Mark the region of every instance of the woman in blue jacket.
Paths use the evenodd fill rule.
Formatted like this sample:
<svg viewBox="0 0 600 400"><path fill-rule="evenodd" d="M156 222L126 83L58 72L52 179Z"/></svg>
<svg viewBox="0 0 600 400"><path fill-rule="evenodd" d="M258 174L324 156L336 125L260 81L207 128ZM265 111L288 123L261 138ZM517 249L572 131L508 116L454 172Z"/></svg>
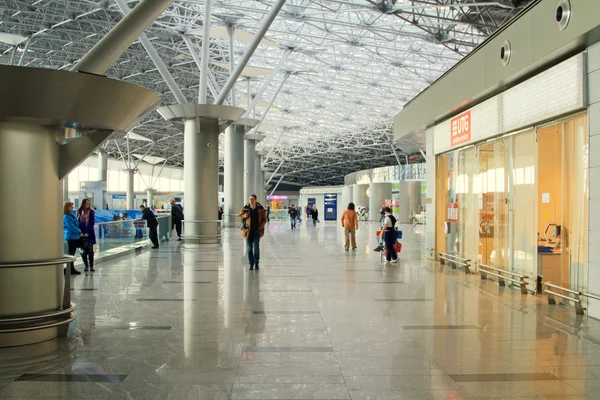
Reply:
<svg viewBox="0 0 600 400"><path fill-rule="evenodd" d="M95 212L90 206L90 199L84 199L81 204L81 205L76 214L79 224L79 228L84 237L83 241L86 246L82 246L81 251L82 258L85 265L85 271L95 272L94 265L94 246L96 243L96 237L94 229L95 221Z"/></svg>
<svg viewBox="0 0 600 400"><path fill-rule="evenodd" d="M72 202L64 202L63 229L63 234L64 240L66 240L68 244L68 253L71 255L75 255L77 248L81 246L81 238L83 234L79 228L79 224L75 215L73 215L74 205ZM81 273L76 270L71 263L71 274L77 275Z"/></svg>

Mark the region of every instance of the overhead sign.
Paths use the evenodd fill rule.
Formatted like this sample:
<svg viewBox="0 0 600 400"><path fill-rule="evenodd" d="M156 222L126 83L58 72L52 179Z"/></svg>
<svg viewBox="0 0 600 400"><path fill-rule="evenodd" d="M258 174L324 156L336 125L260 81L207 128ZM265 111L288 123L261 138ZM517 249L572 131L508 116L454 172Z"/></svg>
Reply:
<svg viewBox="0 0 600 400"><path fill-rule="evenodd" d="M324 220L329 221L335 221L337 218L337 194L324 194L324 203L325 211Z"/></svg>
<svg viewBox="0 0 600 400"><path fill-rule="evenodd" d="M288 196L284 195L269 195L265 198L267 198L267 200L288 200Z"/></svg>
<svg viewBox="0 0 600 400"><path fill-rule="evenodd" d="M471 141L471 130L472 126L471 121L471 112L470 110L455 117L450 120L451 140L451 147L457 146L461 144L467 143Z"/></svg>

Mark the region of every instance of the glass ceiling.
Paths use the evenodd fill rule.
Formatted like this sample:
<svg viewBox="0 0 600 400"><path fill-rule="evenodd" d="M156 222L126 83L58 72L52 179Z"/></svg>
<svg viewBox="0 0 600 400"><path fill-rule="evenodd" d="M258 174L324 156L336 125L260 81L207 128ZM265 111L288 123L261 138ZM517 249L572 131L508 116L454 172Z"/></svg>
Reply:
<svg viewBox="0 0 600 400"><path fill-rule="evenodd" d="M404 105L475 48L500 27L516 16L532 0L288 0L271 26L235 88L235 104L246 109L249 98L262 94L250 117L264 120L259 129L267 138L257 146L265 153L267 171L277 171L271 185L281 178L283 182L307 185L342 184L345 173L404 161L404 154L418 153L423 146L419 139L401 141L392 147L392 119ZM0 0L0 63L58 69L69 69L124 16L115 0ZM173 5L145 32L188 102L197 102L199 89L199 61L203 30L204 0L175 0ZM273 0L214 0L212 4L210 51L209 102L213 101L228 78L230 56L238 60L272 6ZM183 162L183 135L154 112L130 133L105 144L105 148L113 158L121 158L125 153L150 156L152 161L163 160L169 165L181 166ZM139 40L107 71L106 75L144 86L161 93L164 105L178 102ZM234 25L234 54L230 55L226 24ZM123 1L132 9L138 1Z"/></svg>

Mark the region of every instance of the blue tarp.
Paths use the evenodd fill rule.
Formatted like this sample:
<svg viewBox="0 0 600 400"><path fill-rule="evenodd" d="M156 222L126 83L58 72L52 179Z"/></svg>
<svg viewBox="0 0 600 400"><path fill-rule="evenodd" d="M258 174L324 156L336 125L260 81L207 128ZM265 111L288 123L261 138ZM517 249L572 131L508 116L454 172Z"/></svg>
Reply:
<svg viewBox="0 0 600 400"><path fill-rule="evenodd" d="M96 223L116 221L117 220L121 220L124 213L128 213L127 220L140 219L142 215L141 211L137 210L95 210L95 215Z"/></svg>

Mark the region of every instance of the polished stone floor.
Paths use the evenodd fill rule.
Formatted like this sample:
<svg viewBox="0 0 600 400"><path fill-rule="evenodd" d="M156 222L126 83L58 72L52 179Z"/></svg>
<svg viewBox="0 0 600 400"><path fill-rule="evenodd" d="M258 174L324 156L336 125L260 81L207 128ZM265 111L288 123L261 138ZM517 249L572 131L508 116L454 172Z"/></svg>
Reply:
<svg viewBox="0 0 600 400"><path fill-rule="evenodd" d="M402 399L421 400L505 398L600 399L600 321L576 317L567 307L545 305L545 298L519 294L519 290L505 289L455 270L441 271L437 265L422 260L419 228L406 227L400 264L381 264L378 252L374 254L376 224L363 224L358 233L359 250L346 252L342 248L343 233L338 224L302 225L294 232L284 222L273 222L261 244L261 271L248 271L239 229L226 230L223 245L197 249L174 242L153 251L99 265L98 273L74 278L73 296L79 313L68 338L14 349L0 349L0 398L119 399Z"/></svg>

